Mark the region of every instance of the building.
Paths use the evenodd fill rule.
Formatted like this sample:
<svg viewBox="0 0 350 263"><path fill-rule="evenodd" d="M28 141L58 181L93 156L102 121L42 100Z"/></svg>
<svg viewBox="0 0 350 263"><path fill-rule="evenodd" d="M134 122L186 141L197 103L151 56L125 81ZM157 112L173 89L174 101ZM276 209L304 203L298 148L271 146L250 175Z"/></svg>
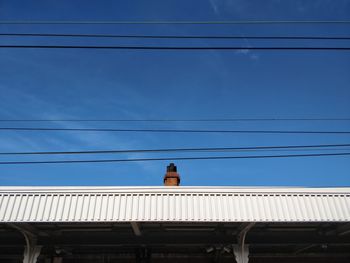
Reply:
<svg viewBox="0 0 350 263"><path fill-rule="evenodd" d="M165 186L159 187L0 187L0 262L51 263L71 263L154 262L237 262L241 263L270 262L350 262L350 188L275 188L213 187L178 187L180 179L175 166L169 165L164 181Z"/></svg>

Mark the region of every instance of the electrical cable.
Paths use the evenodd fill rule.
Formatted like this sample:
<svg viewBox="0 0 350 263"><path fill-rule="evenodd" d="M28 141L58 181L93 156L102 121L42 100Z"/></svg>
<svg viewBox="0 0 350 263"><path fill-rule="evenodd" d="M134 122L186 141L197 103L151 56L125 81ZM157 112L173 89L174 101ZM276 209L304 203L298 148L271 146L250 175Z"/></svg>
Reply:
<svg viewBox="0 0 350 263"><path fill-rule="evenodd" d="M249 50L272 51L280 50L291 51L305 50L312 51L349 51L350 47L313 47L301 46L293 47L289 46L283 47L279 46L271 47L257 47L235 46L218 46L214 47L204 46L106 46L98 45L100 46L92 45L87 46L79 45L0 45L0 48L26 49L91 49L114 50L170 50L174 51L183 50L220 50L224 51L235 50Z"/></svg>
<svg viewBox="0 0 350 263"><path fill-rule="evenodd" d="M334 149L334 147L350 147L350 144L324 144L320 145L298 145L276 146L265 146L243 147L217 147L195 148L177 148L155 149L132 149L110 150L101 150L79 151L49 151L27 152L0 152L0 155L57 155L80 154L109 154L132 153L151 153L174 152L191 152L195 151L202 152L217 152L221 151L226 152L226 151L265 150L274 150L281 149L288 150L292 149L303 150L307 149L310 150L326 150L323 148L333 148L329 150L349 150L347 149Z"/></svg>
<svg viewBox="0 0 350 263"><path fill-rule="evenodd" d="M0 119L0 122L237 122L246 122L255 121L259 122L262 121L266 122L273 121L350 121L350 118L228 118L226 119L220 118L216 119Z"/></svg>
<svg viewBox="0 0 350 263"><path fill-rule="evenodd" d="M0 127L0 131L56 131L89 132L139 132L162 133L240 133L263 134L350 134L350 131L319 131L313 130L315 131L297 130L293 131L287 130L215 130L183 129L123 129L101 128L59 128L29 127Z"/></svg>
<svg viewBox="0 0 350 263"><path fill-rule="evenodd" d="M63 34L41 33L0 33L0 36L17 37L60 37L83 38L127 38L150 39L235 39L270 40L350 40L350 36L286 36L228 36L220 35L222 36L206 35L144 35L127 35L105 34Z"/></svg>
<svg viewBox="0 0 350 263"><path fill-rule="evenodd" d="M350 151L345 153L329 153L325 154L321 153L315 154L297 154L275 155L261 155L239 156L218 156L196 157L175 157L153 158L146 158L124 159L111 159L89 160L68 160L46 161L4 161L0 162L0 165L11 165L34 164L64 164L71 163L69 164L76 163L100 163L123 162L132 162L155 161L165 161L188 160L214 160L237 159L255 159L278 158L285 158L308 157L314 157L337 156L350 156Z"/></svg>
<svg viewBox="0 0 350 263"><path fill-rule="evenodd" d="M106 25L110 24L121 25L251 25L288 24L350 24L350 20L220 20L207 21L175 20L136 20L132 21L114 20L53 20L0 20L0 24L17 25L15 24L26 25L68 25L66 24L75 25Z"/></svg>
<svg viewBox="0 0 350 263"><path fill-rule="evenodd" d="M212 118L206 119L201 119L0 119L0 122L242 122L256 122L285 121L350 121L350 118Z"/></svg>

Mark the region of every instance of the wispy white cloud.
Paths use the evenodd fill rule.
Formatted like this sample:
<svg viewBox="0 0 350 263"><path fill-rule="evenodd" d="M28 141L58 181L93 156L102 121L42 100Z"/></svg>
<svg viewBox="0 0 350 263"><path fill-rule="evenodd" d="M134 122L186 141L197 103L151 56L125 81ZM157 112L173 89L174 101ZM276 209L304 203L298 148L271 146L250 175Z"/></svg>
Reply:
<svg viewBox="0 0 350 263"><path fill-rule="evenodd" d="M253 60L259 60L260 59L259 55L255 54L253 54L249 57Z"/></svg>
<svg viewBox="0 0 350 263"><path fill-rule="evenodd" d="M219 10L217 0L209 0L209 2L215 14L217 15L219 14Z"/></svg>
<svg viewBox="0 0 350 263"><path fill-rule="evenodd" d="M73 132L69 132L62 134L51 132L42 133L38 136L30 132L12 132L0 136L0 151L31 151L60 150L71 151L83 149L103 149L101 150L144 148L143 144L147 141L147 138L152 138L152 135L143 136L142 141L133 138L125 134L120 134L100 132L89 132L85 133ZM30 112L30 116L34 119L75 119L77 116L70 114L68 105L61 105L46 101L31 93L10 89L0 85L0 92L6 94L11 94L11 97L16 97L19 105L0 105L0 111L3 118L16 119L17 116L23 116L23 111ZM92 123L79 123L59 121L52 123L39 123L35 123L35 126L65 128L87 128L91 127ZM155 171L155 166L151 164L139 162L135 164L145 171L145 174L149 174ZM124 154L121 158L139 158L144 156L137 154ZM11 123L12 126L25 127L34 125L26 123L17 124ZM135 113L124 110L124 114L135 116ZM64 159L70 159L75 157L68 156ZM50 108L50 111L42 110Z"/></svg>
<svg viewBox="0 0 350 263"><path fill-rule="evenodd" d="M241 55L247 56L250 59L254 61L256 61L260 59L259 55L252 52L248 49L239 49L241 50L237 50L236 53L236 54Z"/></svg>
<svg viewBox="0 0 350 263"><path fill-rule="evenodd" d="M240 49L236 51L237 54L241 54L246 55L250 53L250 50L248 49Z"/></svg>

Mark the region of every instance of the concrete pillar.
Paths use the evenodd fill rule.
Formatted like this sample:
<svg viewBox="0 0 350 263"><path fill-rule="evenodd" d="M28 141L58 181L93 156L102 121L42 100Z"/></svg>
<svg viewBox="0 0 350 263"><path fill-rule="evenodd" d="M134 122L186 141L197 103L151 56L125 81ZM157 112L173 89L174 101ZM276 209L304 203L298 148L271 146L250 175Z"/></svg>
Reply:
<svg viewBox="0 0 350 263"><path fill-rule="evenodd" d="M241 245L234 245L233 248L233 252L237 263L248 263L249 259L249 245L247 245L243 244L243 248Z"/></svg>

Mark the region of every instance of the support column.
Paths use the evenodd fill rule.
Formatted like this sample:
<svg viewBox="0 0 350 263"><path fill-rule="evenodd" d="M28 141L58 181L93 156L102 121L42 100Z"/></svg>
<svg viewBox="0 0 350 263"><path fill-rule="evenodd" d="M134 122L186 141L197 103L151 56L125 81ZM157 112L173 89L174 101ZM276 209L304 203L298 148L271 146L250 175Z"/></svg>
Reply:
<svg viewBox="0 0 350 263"><path fill-rule="evenodd" d="M136 236L141 236L142 234L139 224L139 223L136 222L132 222L130 223L134 233Z"/></svg>
<svg viewBox="0 0 350 263"><path fill-rule="evenodd" d="M37 237L40 233L36 228L30 225L25 223L20 223L22 224L7 224L10 226L16 229L20 232L21 232L25 239L26 245L24 250L24 254L23 263L36 263L41 251L42 247L37 245Z"/></svg>
<svg viewBox="0 0 350 263"><path fill-rule="evenodd" d="M243 245L243 247L238 245L234 245L233 248L233 252L237 263L248 263L249 259L249 245Z"/></svg>
<svg viewBox="0 0 350 263"><path fill-rule="evenodd" d="M242 224L239 228L239 231L237 237L237 245L234 245L233 248L233 252L237 263L248 263L249 259L249 245L245 244L245 239L248 232L248 231L256 224L252 222L253 223L246 223Z"/></svg>
<svg viewBox="0 0 350 263"><path fill-rule="evenodd" d="M21 231L25 238L26 242L26 246L24 252L24 254L23 263L36 263L41 251L42 246L38 246L37 243L37 238L34 236L29 235L26 233L22 231Z"/></svg>

